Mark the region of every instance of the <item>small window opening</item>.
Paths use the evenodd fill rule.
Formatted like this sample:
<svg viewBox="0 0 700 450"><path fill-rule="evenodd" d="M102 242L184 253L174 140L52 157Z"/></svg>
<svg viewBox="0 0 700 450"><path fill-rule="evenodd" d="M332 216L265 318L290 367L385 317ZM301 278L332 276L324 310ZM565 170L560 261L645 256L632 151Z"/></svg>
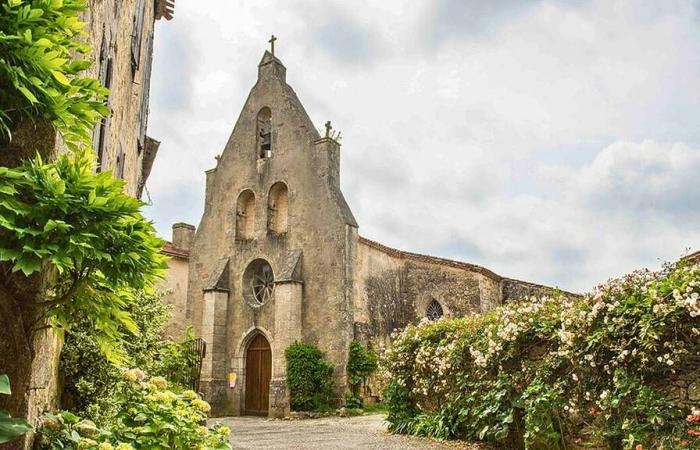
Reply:
<svg viewBox="0 0 700 450"><path fill-rule="evenodd" d="M271 187L268 198L268 228L270 232L277 234L283 234L287 232L288 224L288 187L282 182L277 182Z"/></svg>
<svg viewBox="0 0 700 450"><path fill-rule="evenodd" d="M255 211L255 197L252 191L246 190L240 194L237 202L236 215L236 239L241 240L249 240L253 238L254 231Z"/></svg>
<svg viewBox="0 0 700 450"><path fill-rule="evenodd" d="M264 107L259 111L257 118L257 131L258 153L258 159L269 158L272 156L271 127L271 111L268 107Z"/></svg>
<svg viewBox="0 0 700 450"><path fill-rule="evenodd" d="M426 310L426 317L432 321L437 320L444 315L442 306L436 300L432 300L428 306Z"/></svg>

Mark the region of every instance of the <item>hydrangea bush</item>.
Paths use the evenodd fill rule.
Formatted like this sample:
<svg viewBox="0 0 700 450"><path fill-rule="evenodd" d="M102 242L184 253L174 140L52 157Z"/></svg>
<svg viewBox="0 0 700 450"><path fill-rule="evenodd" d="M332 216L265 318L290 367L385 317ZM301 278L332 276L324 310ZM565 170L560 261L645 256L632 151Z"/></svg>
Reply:
<svg viewBox="0 0 700 450"><path fill-rule="evenodd" d="M700 448L700 412L689 402L679 381L700 379L700 267L682 263L666 266L659 272L639 271L600 286L584 298L554 297L532 298L506 305L484 315L420 323L397 334L383 361L389 380L384 393L389 408L388 421L393 431L431 436L493 442L513 448L556 449L580 445L641 450L655 448Z"/></svg>
<svg viewBox="0 0 700 450"><path fill-rule="evenodd" d="M168 382L163 377L153 377L147 380L144 373L137 368L125 372L115 395L116 413L97 424L68 412L48 416L42 429L42 446L46 449L88 449L92 450L175 449L219 450L230 449L228 438L230 431L227 427L219 425L208 427L204 425L211 406L192 391L188 390L178 393L169 390Z"/></svg>

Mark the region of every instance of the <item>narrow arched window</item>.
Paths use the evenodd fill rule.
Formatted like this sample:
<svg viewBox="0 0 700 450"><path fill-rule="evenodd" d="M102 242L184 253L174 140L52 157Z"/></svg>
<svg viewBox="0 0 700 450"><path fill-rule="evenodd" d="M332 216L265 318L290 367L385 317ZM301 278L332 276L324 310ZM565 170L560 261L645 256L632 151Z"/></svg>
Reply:
<svg viewBox="0 0 700 450"><path fill-rule="evenodd" d="M267 107L263 107L259 112L257 116L257 144L258 158L260 159L272 157L272 139L271 110Z"/></svg>
<svg viewBox="0 0 700 450"><path fill-rule="evenodd" d="M288 189L285 183L281 182L277 182L271 187L268 198L268 230L273 233L278 234L282 234L287 232L288 224Z"/></svg>
<svg viewBox="0 0 700 450"><path fill-rule="evenodd" d="M239 195L236 210L236 239L241 240L248 240L253 239L255 218L255 197L252 191L246 190Z"/></svg>
<svg viewBox="0 0 700 450"><path fill-rule="evenodd" d="M432 300L426 309L426 317L430 320L436 320L443 316L444 312L442 306L436 300Z"/></svg>

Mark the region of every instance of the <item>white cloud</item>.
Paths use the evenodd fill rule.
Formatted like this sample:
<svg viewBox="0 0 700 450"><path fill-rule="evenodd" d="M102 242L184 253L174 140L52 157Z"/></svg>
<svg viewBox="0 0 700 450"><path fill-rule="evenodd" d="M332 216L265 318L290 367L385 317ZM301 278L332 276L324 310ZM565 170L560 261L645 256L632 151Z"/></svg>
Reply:
<svg viewBox="0 0 700 450"><path fill-rule="evenodd" d="M697 13L690 1L621 1L559 2L539 0L488 8L478 7L479 2L441 2L359 1L348 7L346 2L237 2L209 0L205 9L198 1L178 1L176 20L158 24L154 81L163 85L153 93L149 134L163 142L148 186L155 204L147 210L167 237L170 223L182 220L197 223L202 210L205 169L213 167L215 155L221 152L255 77L258 63L271 31L278 35L277 53L288 68L288 79L318 126L329 119L343 131L342 180L344 191L365 235L402 248L459 258L488 266L502 274L579 289L640 266L658 264L657 258L674 259L688 246L700 246L697 224L700 195L693 177L700 167L700 131L695 120L700 114L700 30Z"/></svg>

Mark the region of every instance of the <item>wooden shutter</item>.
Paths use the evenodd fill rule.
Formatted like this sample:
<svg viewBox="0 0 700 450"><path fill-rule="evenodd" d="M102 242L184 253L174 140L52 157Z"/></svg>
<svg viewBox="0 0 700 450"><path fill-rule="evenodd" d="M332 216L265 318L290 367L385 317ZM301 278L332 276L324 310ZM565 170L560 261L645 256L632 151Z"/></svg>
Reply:
<svg viewBox="0 0 700 450"><path fill-rule="evenodd" d="M141 105L139 117L138 153L139 155L144 150L147 127L149 110L150 82L152 65L153 45L153 31L151 31L147 37L146 46L147 53L144 60L144 65L142 68L142 86Z"/></svg>
<svg viewBox="0 0 700 450"><path fill-rule="evenodd" d="M135 74L140 62L141 52L141 44L143 31L143 27L145 7L145 0L136 0L136 10L134 16L132 31L131 52L131 59L132 75Z"/></svg>
<svg viewBox="0 0 700 450"><path fill-rule="evenodd" d="M102 119L97 125L93 135L93 147L97 156L97 172L101 171L104 161L108 144L109 136L109 128L111 116L111 93L107 100L107 105L110 110L110 115ZM111 33L109 29L104 29L100 53L99 68L99 80L102 86L111 89L113 66L113 61L111 55Z"/></svg>

